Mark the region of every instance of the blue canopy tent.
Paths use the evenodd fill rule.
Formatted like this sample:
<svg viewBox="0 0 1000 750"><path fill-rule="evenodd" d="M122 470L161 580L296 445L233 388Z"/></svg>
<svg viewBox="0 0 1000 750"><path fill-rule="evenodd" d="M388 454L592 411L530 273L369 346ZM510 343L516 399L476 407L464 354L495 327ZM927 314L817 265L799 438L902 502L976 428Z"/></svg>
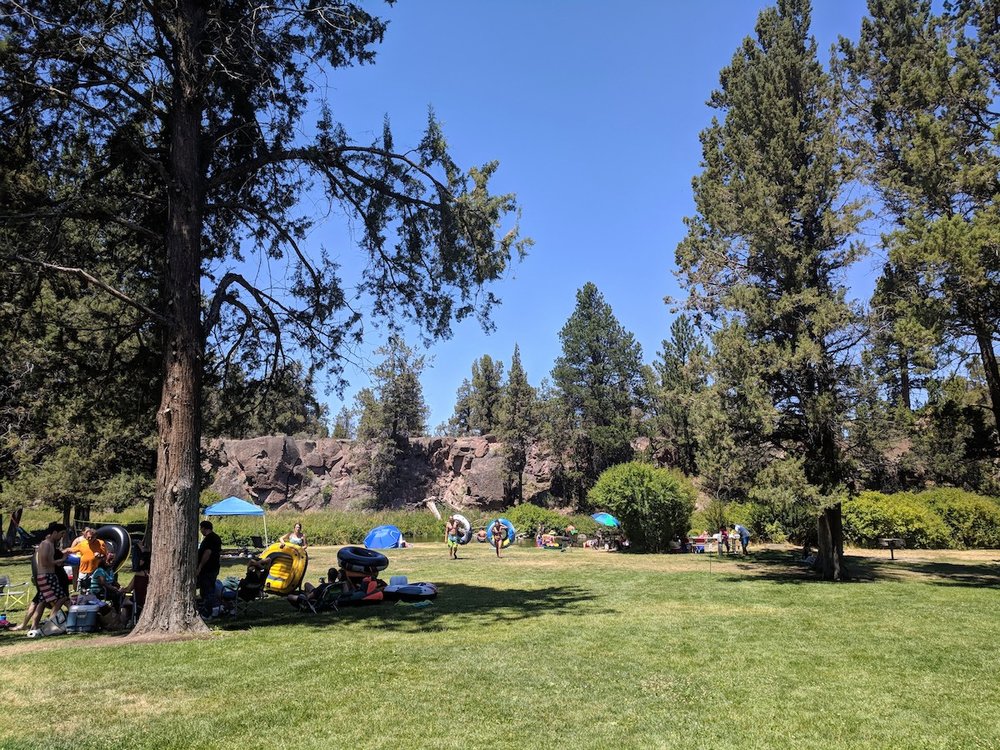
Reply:
<svg viewBox="0 0 1000 750"><path fill-rule="evenodd" d="M598 523L604 526L611 527L619 527L620 523L617 518L610 514L605 512L600 512L592 515L591 517Z"/></svg>
<svg viewBox="0 0 1000 750"><path fill-rule="evenodd" d="M264 526L264 538L265 544L269 544L266 522L266 516L263 508L254 504L237 497L232 496L221 501L206 508L203 513L206 517L211 516L261 516Z"/></svg>
<svg viewBox="0 0 1000 750"><path fill-rule="evenodd" d="M364 539L364 546L370 549L385 549L398 548L404 545L403 533L395 525L382 525L371 530Z"/></svg>

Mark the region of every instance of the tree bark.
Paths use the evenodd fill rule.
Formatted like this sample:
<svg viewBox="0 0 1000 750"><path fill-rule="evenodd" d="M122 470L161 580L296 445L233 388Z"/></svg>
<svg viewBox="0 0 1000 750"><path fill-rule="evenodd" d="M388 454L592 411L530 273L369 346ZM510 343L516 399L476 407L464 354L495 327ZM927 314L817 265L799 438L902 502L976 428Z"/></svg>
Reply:
<svg viewBox="0 0 1000 750"><path fill-rule="evenodd" d="M823 580L838 581L849 580L849 574L844 560L843 543L843 533L841 503L837 504L824 509L817 520L818 550L816 561L814 568Z"/></svg>
<svg viewBox="0 0 1000 750"><path fill-rule="evenodd" d="M993 346L992 337L992 331L981 319L976 321L975 330L976 338L980 351L989 393L997 431L1000 432L1000 369Z"/></svg>
<svg viewBox="0 0 1000 750"><path fill-rule="evenodd" d="M176 12L173 34L175 73L172 109L168 127L170 148L166 244L166 279L167 325L164 353L164 375L160 407L157 414L158 442L155 492L152 519L150 580L146 604L132 637L156 633L178 634L208 632L197 612L194 599L200 483L201 387L203 347L200 313L201 238L203 225L204 181L200 165L201 120L202 106L198 74L202 66L199 45L206 18L197 0L182 0Z"/></svg>

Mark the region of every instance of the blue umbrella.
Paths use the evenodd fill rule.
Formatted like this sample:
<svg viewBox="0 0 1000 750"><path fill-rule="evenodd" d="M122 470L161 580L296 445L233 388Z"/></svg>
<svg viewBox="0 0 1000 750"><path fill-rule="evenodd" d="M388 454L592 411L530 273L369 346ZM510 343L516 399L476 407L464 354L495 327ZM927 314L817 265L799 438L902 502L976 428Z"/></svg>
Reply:
<svg viewBox="0 0 1000 750"><path fill-rule="evenodd" d="M403 536L401 531L396 527L392 525L384 525L372 529L364 539L364 546L370 549L388 549L401 547L403 543Z"/></svg>
<svg viewBox="0 0 1000 750"><path fill-rule="evenodd" d="M610 527L619 527L620 523L617 518L606 512L600 512L592 515L591 517L599 524Z"/></svg>

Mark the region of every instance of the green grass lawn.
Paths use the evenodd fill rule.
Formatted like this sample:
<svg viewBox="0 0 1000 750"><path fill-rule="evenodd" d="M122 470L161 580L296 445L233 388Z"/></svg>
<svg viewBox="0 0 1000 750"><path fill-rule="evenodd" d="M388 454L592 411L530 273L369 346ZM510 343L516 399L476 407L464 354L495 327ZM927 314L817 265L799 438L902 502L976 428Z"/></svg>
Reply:
<svg viewBox="0 0 1000 750"><path fill-rule="evenodd" d="M485 545L468 545L459 561L448 561L443 543L390 552L392 573L440 583L440 597L425 609L388 604L315 616L299 614L279 599L265 602L265 616L222 622L207 640L131 645L118 638L70 635L33 642L18 634L0 633L0 748L294 748L502 747L638 748L645 747L824 748L1000 748L1000 617L1000 574L995 553L903 553L893 564L880 553L850 559L861 580L850 584L819 583L793 565L791 553L778 551L722 560L707 555L647 556L515 548L499 561ZM335 548L313 550L308 580L316 580L334 560ZM0 572L23 578L28 564L2 560Z"/></svg>

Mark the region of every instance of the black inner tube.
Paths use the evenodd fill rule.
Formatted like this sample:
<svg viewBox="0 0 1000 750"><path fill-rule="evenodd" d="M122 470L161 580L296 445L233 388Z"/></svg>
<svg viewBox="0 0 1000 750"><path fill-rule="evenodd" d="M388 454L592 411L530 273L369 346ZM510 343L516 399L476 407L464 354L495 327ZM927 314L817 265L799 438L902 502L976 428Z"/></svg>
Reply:
<svg viewBox="0 0 1000 750"><path fill-rule="evenodd" d="M350 546L339 550L337 554L338 561L347 568L358 572L362 572L373 568L380 571L388 567L389 561L387 557L379 552L362 547Z"/></svg>

